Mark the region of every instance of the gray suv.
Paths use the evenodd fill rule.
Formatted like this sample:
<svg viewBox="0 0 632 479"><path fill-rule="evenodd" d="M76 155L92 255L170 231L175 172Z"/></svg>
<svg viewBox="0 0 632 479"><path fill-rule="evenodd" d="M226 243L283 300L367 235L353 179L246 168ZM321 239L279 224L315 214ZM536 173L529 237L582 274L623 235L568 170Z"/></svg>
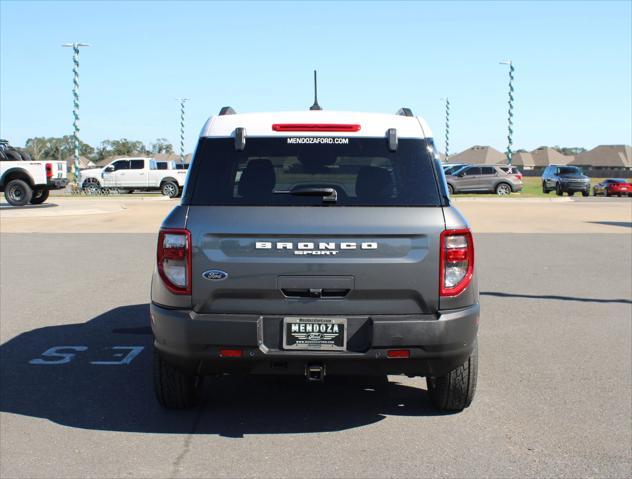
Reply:
<svg viewBox="0 0 632 479"><path fill-rule="evenodd" d="M450 194L459 193L495 193L499 195L508 195L512 193L521 191L523 187L522 175L516 167L504 165L492 166L471 165L462 168L453 174L446 175L446 179Z"/></svg>
<svg viewBox="0 0 632 479"><path fill-rule="evenodd" d="M547 194L551 191L555 191L558 196L562 196L566 192L569 196L573 196L575 192L580 192L585 197L589 196L591 184L589 177L584 175L581 169L575 166L553 165L548 165L545 169L542 175L542 191Z"/></svg>
<svg viewBox="0 0 632 479"><path fill-rule="evenodd" d="M430 399L439 410L459 411L471 404L476 387L479 304L473 238L466 221L450 202L429 127L406 108L394 115L316 111L238 115L227 106L204 126L188 175L181 203L165 218L158 235L156 266L151 285L151 325L155 341L153 373L156 397L165 408L190 408L199 397L203 377L225 374L281 374L305 376L308 381L322 381L329 375L376 375L401 374L426 377Z"/></svg>

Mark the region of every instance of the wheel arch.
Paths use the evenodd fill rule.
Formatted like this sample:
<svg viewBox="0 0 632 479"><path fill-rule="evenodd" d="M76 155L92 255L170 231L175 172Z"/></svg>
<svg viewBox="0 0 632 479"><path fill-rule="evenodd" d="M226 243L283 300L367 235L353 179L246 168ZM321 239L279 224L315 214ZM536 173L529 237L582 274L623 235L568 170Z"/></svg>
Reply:
<svg viewBox="0 0 632 479"><path fill-rule="evenodd" d="M170 182L172 182L178 185L178 183L176 179L172 177L165 177L161 179L160 186L162 187L165 183Z"/></svg>
<svg viewBox="0 0 632 479"><path fill-rule="evenodd" d="M9 169L4 173L0 179L0 187L4 188L5 185L12 180L19 179L24 181L32 188L34 187L34 183L30 174L24 168L14 167Z"/></svg>

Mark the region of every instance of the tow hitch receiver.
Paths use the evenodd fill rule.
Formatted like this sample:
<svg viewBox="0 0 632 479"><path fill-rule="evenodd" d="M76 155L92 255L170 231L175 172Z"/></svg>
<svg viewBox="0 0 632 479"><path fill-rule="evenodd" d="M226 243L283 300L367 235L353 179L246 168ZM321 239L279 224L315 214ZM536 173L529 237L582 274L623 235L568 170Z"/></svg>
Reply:
<svg viewBox="0 0 632 479"><path fill-rule="evenodd" d="M323 382L326 372L324 365L314 364L311 365L307 365L305 369L305 374L308 381L313 382Z"/></svg>

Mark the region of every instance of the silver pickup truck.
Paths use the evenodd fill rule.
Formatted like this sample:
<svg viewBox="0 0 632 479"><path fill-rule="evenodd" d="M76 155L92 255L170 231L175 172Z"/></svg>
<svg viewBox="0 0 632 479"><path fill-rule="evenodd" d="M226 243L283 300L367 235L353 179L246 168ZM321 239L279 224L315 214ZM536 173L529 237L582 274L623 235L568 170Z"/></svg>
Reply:
<svg viewBox="0 0 632 479"><path fill-rule="evenodd" d="M155 339L153 375L157 400L168 409L192 407L201 392L202 377L223 374L295 374L317 382L331 375L405 375L426 377L430 398L439 410L459 411L471 404L476 387L479 304L473 237L463 216L450 204L446 182L433 145L432 135L425 121L404 108L394 115L321 111L239 114L227 107L204 126L180 204L166 217L158 234L156 265L151 288L151 325Z"/></svg>

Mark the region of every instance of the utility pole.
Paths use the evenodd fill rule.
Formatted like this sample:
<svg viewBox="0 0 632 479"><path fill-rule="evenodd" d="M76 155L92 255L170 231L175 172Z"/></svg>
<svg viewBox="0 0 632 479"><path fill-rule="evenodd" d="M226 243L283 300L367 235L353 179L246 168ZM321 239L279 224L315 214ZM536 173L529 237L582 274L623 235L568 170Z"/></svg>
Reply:
<svg viewBox="0 0 632 479"><path fill-rule="evenodd" d="M184 121L185 113L185 104L190 98L177 98L176 100L180 102L180 161L182 165L184 162L184 129L185 125Z"/></svg>
<svg viewBox="0 0 632 479"><path fill-rule="evenodd" d="M509 66L509 78L508 121L508 144L506 154L508 164L511 165L512 163L512 147L513 125L513 109L514 95L513 97L514 90L513 85L514 77L514 73L515 69L511 60L507 60L499 63Z"/></svg>
<svg viewBox="0 0 632 479"><path fill-rule="evenodd" d="M71 43L62 44L62 47L69 47L73 48L73 120L74 142L74 168L73 168L75 184L78 188L82 186L79 183L80 170L79 166L79 148L80 144L79 139L79 133L80 129L79 122L79 52L81 47L89 47L89 44L73 42Z"/></svg>
<svg viewBox="0 0 632 479"><path fill-rule="evenodd" d="M442 99L445 101L445 161L447 164L449 157L449 125L450 105L449 98L447 97Z"/></svg>

